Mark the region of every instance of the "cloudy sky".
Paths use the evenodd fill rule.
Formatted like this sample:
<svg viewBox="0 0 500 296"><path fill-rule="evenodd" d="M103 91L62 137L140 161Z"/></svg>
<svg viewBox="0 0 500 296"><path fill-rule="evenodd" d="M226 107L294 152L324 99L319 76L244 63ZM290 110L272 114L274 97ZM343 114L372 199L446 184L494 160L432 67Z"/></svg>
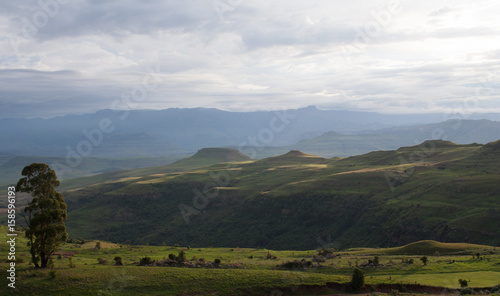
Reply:
<svg viewBox="0 0 500 296"><path fill-rule="evenodd" d="M418 1L414 0L188 0L163 1L143 0L108 1L104 0L2 0L0 12L0 117L48 117L66 114L81 114L109 108L160 109L175 107L208 107L238 111L296 108L314 105L321 109L367 110L388 113L443 112L500 112L500 2L496 0L473 1L449 0Z"/></svg>

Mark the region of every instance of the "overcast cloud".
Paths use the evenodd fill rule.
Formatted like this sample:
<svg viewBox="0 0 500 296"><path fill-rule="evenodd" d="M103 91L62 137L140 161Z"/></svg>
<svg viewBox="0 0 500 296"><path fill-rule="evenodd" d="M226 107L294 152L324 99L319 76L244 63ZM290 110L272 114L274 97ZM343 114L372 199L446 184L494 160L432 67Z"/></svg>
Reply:
<svg viewBox="0 0 500 296"><path fill-rule="evenodd" d="M305 0L205 0L175 1L129 0L115 1L93 0L1 1L0 20L0 117L49 117L57 115L87 113L102 109L124 107L116 102L143 84L145 77L154 73L154 87L148 87L147 96L134 104L136 109L162 109L174 107L209 107L236 111L267 110L315 105L323 109L341 109L375 111L388 113L447 112L500 112L500 1L460 1L442 0L426 1L392 0L311 1Z"/></svg>

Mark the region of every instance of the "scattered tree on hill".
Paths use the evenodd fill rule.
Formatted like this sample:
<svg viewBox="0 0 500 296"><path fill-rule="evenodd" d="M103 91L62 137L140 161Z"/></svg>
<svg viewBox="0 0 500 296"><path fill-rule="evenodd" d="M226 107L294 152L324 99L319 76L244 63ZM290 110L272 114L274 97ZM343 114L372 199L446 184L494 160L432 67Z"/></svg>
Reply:
<svg viewBox="0 0 500 296"><path fill-rule="evenodd" d="M180 251L178 256L177 259L176 257L177 261L181 262L185 262L186 260L186 256L184 251L182 251L184 250Z"/></svg>
<svg viewBox="0 0 500 296"><path fill-rule="evenodd" d="M364 285L365 281L365 275L363 270L356 268L353 269L353 270L351 282L351 286L354 292L359 292Z"/></svg>
<svg viewBox="0 0 500 296"><path fill-rule="evenodd" d="M468 281L463 279L460 279L458 280L461 287L462 288L464 288L468 286Z"/></svg>
<svg viewBox="0 0 500 296"><path fill-rule="evenodd" d="M221 259L218 259L218 258L214 260L215 267L216 265L218 267L220 265L221 261Z"/></svg>
<svg viewBox="0 0 500 296"><path fill-rule="evenodd" d="M123 266L122 259L120 256L116 256L114 259L116 267L117 266Z"/></svg>
<svg viewBox="0 0 500 296"><path fill-rule="evenodd" d="M33 198L24 209L22 214L27 225L25 234L29 241L30 253L32 257L32 261L37 268L46 268L50 257L59 247L65 243L68 238L65 225L65 221L67 217L67 207L62 195L54 189L61 183L57 180L56 173L47 164L41 163L34 163L23 168L22 175L24 177L19 180L16 186L16 191L29 193Z"/></svg>
<svg viewBox="0 0 500 296"><path fill-rule="evenodd" d="M420 260L424 263L422 264L427 265L428 260L429 259L425 256L421 257Z"/></svg>
<svg viewBox="0 0 500 296"><path fill-rule="evenodd" d="M140 265L142 265L142 266L151 264L154 261L149 257L145 257L140 260Z"/></svg>
<svg viewBox="0 0 500 296"><path fill-rule="evenodd" d="M94 249L96 250L100 250L101 248L101 244L98 240L98 242L96 242Z"/></svg>
<svg viewBox="0 0 500 296"><path fill-rule="evenodd" d="M373 262L375 266L378 266L380 261L379 262L379 257L377 256L375 256Z"/></svg>

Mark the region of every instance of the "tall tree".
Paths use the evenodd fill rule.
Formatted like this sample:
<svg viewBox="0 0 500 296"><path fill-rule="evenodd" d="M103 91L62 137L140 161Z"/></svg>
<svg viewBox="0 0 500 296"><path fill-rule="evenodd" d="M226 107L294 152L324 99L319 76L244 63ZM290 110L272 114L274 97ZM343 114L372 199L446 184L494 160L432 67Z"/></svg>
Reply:
<svg viewBox="0 0 500 296"><path fill-rule="evenodd" d="M25 209L23 215L27 226L25 234L29 241L28 243L33 262L37 268L45 268L51 255L67 240L68 236L65 225L65 221L67 217L67 206L62 195L54 189L61 183L57 180L56 173L47 164L41 163L34 163L23 168L22 175L24 177L19 180L16 186L16 191L29 193L33 198Z"/></svg>

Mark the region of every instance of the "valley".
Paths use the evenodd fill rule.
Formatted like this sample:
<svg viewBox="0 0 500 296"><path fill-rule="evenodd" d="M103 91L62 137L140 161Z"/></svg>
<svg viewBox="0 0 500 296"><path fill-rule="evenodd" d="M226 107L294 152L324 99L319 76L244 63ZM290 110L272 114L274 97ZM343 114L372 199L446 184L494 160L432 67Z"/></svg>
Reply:
<svg viewBox="0 0 500 296"><path fill-rule="evenodd" d="M325 158L294 151L278 156L253 161L236 150L225 148L202 149L192 157L164 166L112 172L63 182L61 188L68 205L68 219L66 223L71 237L102 239L118 243L158 245L162 243L187 245L229 247L240 246L279 249L309 249L318 247L318 241L326 241L341 249L352 247L385 247L398 246L424 239L431 239L448 242L464 242L494 245L500 244L498 199L500 192L497 183L500 178L499 157L499 143L460 145L444 141L426 141L420 145L344 158Z"/></svg>

